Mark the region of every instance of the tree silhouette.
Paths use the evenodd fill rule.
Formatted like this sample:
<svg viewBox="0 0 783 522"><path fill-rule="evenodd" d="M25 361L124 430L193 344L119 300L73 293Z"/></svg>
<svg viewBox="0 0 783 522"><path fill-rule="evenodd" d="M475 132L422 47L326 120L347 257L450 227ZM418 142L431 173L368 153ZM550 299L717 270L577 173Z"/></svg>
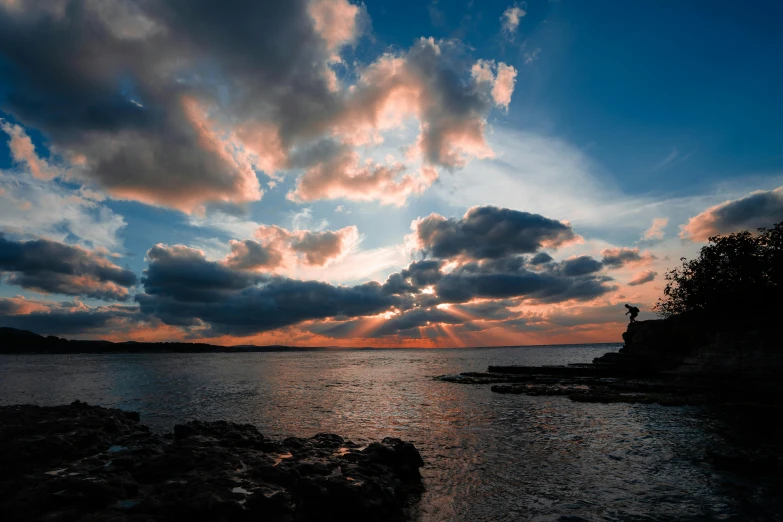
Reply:
<svg viewBox="0 0 783 522"><path fill-rule="evenodd" d="M748 317L752 315L760 317L772 317L775 310L780 310L781 291L783 287L783 221L770 229L759 229L757 234L745 231L724 236L709 237L709 244L703 247L698 258L690 261L681 257L682 265L666 273L667 284L663 294L654 308L659 315L665 318L685 314L709 317L718 320Z"/></svg>

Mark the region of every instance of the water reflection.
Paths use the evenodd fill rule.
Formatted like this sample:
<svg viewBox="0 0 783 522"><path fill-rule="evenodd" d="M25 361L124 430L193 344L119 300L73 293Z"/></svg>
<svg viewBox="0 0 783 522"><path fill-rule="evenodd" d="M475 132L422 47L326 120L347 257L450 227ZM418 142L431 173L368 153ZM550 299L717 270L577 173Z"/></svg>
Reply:
<svg viewBox="0 0 783 522"><path fill-rule="evenodd" d="M731 493L717 483L713 471L697 462L706 442L712 435L712 421L696 409L620 404L605 405L574 403L565 398L492 394L487 386L461 385L432 381L432 375L485 370L489 364L553 364L588 361L616 346L476 350L374 351L178 355L0 356L0 403L34 402L41 404L58 404L78 399L142 412L142 421L161 430L191 418L252 422L268 437L309 436L319 432L335 432L361 444L392 435L416 442L427 462L422 471L427 489L414 514L421 521L458 520L551 520L562 514L608 520L718 518L740 515L742 507L731 500Z"/></svg>

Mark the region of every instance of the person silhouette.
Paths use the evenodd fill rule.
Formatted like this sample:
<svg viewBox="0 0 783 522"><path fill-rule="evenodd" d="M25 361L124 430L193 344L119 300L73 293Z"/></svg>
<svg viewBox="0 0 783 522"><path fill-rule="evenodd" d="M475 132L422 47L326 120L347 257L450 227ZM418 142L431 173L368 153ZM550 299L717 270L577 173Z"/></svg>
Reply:
<svg viewBox="0 0 783 522"><path fill-rule="evenodd" d="M625 304L625 306L628 310L625 315L631 314L630 315L630 323L628 324L636 322L636 318L640 312L639 308L638 308L634 306L630 306L629 304Z"/></svg>

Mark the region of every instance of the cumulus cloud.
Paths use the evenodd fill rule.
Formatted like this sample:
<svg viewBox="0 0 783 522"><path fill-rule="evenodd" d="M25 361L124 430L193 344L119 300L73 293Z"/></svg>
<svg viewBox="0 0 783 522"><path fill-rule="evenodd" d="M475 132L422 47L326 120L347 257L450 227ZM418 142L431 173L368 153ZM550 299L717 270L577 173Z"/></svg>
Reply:
<svg viewBox="0 0 783 522"><path fill-rule="evenodd" d="M291 245L292 249L303 256L303 260L306 265L317 266L323 266L333 259L338 259L358 243L358 229L354 226L349 226L337 231L321 231L317 232L301 231L294 233Z"/></svg>
<svg viewBox="0 0 783 522"><path fill-rule="evenodd" d="M650 252L642 252L637 248L618 247L605 249L601 252L603 265L612 268L619 268L625 266L637 266L647 264L656 258Z"/></svg>
<svg viewBox="0 0 783 522"><path fill-rule="evenodd" d="M246 270L269 269L273 269L281 266L283 259L282 253L276 249L270 247L253 240L230 240L230 245L231 251L224 261L225 265L233 268Z"/></svg>
<svg viewBox="0 0 783 522"><path fill-rule="evenodd" d="M542 248L556 248L577 240L579 237L568 224L547 218L541 215L490 206L470 208L461 219L448 218L435 214L416 220L412 225L413 232L410 239L417 249L430 256L437 258L461 257L479 259L504 257L513 254L533 253Z"/></svg>
<svg viewBox="0 0 783 522"><path fill-rule="evenodd" d="M706 241L711 236L747 230L754 232L759 228L770 228L775 224L783 221L783 187L768 191L756 191L738 199L727 201L709 208L697 215L690 218L686 224L681 226L680 237L696 242Z"/></svg>
<svg viewBox="0 0 783 522"><path fill-rule="evenodd" d="M653 281L658 273L651 270L647 270L637 273L633 277L628 283L629 286L636 286L644 284Z"/></svg>
<svg viewBox="0 0 783 522"><path fill-rule="evenodd" d="M354 151L347 151L312 167L300 178L297 186L289 195L289 199L296 201L312 201L320 199L348 199L358 201L366 201L377 200L386 204L402 205L410 195L421 193L433 183L438 177L437 171L430 167L424 167L418 175L404 174L405 166L399 162L393 165L369 164L361 164L359 154Z"/></svg>
<svg viewBox="0 0 783 522"><path fill-rule="evenodd" d="M491 157L492 153L485 140L486 117L492 105L492 97L485 82L478 81L475 77L465 78L461 70L463 48L453 41L436 41L432 38L421 38L405 53L386 53L360 73L359 79L346 103L345 110L338 116L336 129L347 143L364 144L382 140L379 131L398 127L410 117L418 119L420 132L413 151L419 153L427 164L449 168L463 167L470 159Z"/></svg>
<svg viewBox="0 0 783 522"><path fill-rule="evenodd" d="M322 267L333 261L341 259L358 245L359 235L357 227L351 226L335 231L320 231L300 230L290 231L277 226L260 226L255 233L257 240L230 241L231 252L222 263L228 267L238 269L272 271L278 268L292 268L298 265Z"/></svg>
<svg viewBox="0 0 783 522"><path fill-rule="evenodd" d="M432 185L437 167L452 169L492 154L484 138L487 115L494 103L505 108L512 94L515 70L501 63L492 93L469 78L463 57L465 48L454 42L421 38L408 51L386 53L370 64L355 69L356 84L342 87L332 66L339 61L341 49L356 42L366 22L365 7L342 0L290 0L282 3L233 0L222 2L168 0L157 2L54 0L43 7L27 3L0 9L0 50L9 80L5 109L26 126L42 131L56 154L85 182L96 183L113 196L199 213L209 204L245 204L263 196L257 176L261 171L277 180L278 172L302 168L308 171L296 193L303 201L321 197L368 198L350 186L361 182L378 199L391 190L395 203ZM390 167L392 172L351 160L355 147L380 143L382 133L412 119L418 120L419 136L411 147L428 169L413 166L411 175ZM15 150L36 175L46 176L46 167L16 127L8 127L17 136ZM301 154L324 140L336 143L340 154Z"/></svg>
<svg viewBox="0 0 783 522"><path fill-rule="evenodd" d="M73 246L42 239L31 241L12 241L0 234L0 267L6 283L42 293L54 293L110 300L127 300L129 296L129 289L136 285L137 278L133 272L117 266L98 254L77 246Z"/></svg>
<svg viewBox="0 0 783 522"><path fill-rule="evenodd" d="M521 20L527 13L522 9L516 5L512 5L506 9L500 19L502 23L502 31L509 37L513 37L513 35L517 30Z"/></svg>

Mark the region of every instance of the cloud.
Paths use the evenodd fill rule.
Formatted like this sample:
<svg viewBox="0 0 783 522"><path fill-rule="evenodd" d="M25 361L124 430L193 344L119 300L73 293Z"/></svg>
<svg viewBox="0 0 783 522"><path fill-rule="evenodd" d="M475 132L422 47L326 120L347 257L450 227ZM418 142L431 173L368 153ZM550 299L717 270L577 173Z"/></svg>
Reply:
<svg viewBox="0 0 783 522"><path fill-rule="evenodd" d="M647 270L637 273L633 277L628 283L629 286L636 286L644 284L653 281L658 273L651 270Z"/></svg>
<svg viewBox="0 0 783 522"><path fill-rule="evenodd" d="M109 300L127 300L129 296L129 289L135 286L137 279L133 272L120 268L98 254L77 246L72 246L42 239L31 241L10 241L0 234L0 271L5 274L4 282L41 293L55 293Z"/></svg>
<svg viewBox="0 0 783 522"><path fill-rule="evenodd" d="M275 249L252 240L231 240L230 243L231 252L224 261L225 266L237 269L250 270L266 269L269 270L279 267L283 262L283 258L282 253Z"/></svg>
<svg viewBox="0 0 783 522"><path fill-rule="evenodd" d="M654 218L650 227L650 228L645 231L642 237L643 240L659 240L663 239L664 235L664 229L668 224L669 218Z"/></svg>
<svg viewBox="0 0 783 522"><path fill-rule="evenodd" d="M541 252L532 257L529 263L534 266L545 264L553 261L553 258L548 254L544 252Z"/></svg>
<svg viewBox="0 0 783 522"><path fill-rule="evenodd" d="M601 252L603 265L612 268L619 268L625 266L636 266L648 263L657 258L648 252L640 252L638 248L617 247L605 249Z"/></svg>
<svg viewBox="0 0 783 522"><path fill-rule="evenodd" d="M147 324L149 319L140 314L138 306L117 305L90 307L77 301L72 303L28 300L22 297L0 298L0 320L3 326L27 330L43 335L80 335L94 333L103 335L120 330L125 330L136 325Z"/></svg>
<svg viewBox="0 0 783 522"><path fill-rule="evenodd" d="M230 241L231 252L222 263L229 267L237 269L272 271L279 268L292 268L298 265L321 267L342 258L357 246L359 239L358 229L353 225L336 231L319 231L299 230L291 231L275 226L260 226L254 233L259 240Z"/></svg>
<svg viewBox="0 0 783 522"><path fill-rule="evenodd" d="M0 118L0 127L10 138L8 144L10 151L14 161L25 164L32 175L36 178L46 180L51 179L57 175L57 170L49 165L46 161L40 158L35 151L35 147L23 128L18 125L8 123Z"/></svg>
<svg viewBox="0 0 783 522"><path fill-rule="evenodd" d="M539 58L541 50L540 48L536 48L529 51L524 52L524 63L527 65L531 64Z"/></svg>
<svg viewBox="0 0 783 522"><path fill-rule="evenodd" d="M604 267L602 263L588 256L585 255L565 260L562 264L562 273L567 276L578 276L590 274L601 270Z"/></svg>
<svg viewBox="0 0 783 522"><path fill-rule="evenodd" d="M540 215L508 209L489 206L470 208L461 219L447 218L437 214L416 220L411 226L413 231L411 239L415 247L427 255L437 258L463 257L477 259L498 258L514 254L534 253L541 248L556 248L577 240L579 238L569 225Z"/></svg>
<svg viewBox="0 0 783 522"><path fill-rule="evenodd" d="M516 80L517 72L514 67L501 62L497 64L492 60L480 60L472 66L471 73L472 77L481 85L486 85L491 87L490 91L492 99L497 106L507 109L510 103Z"/></svg>
<svg viewBox="0 0 783 522"><path fill-rule="evenodd" d="M738 199L726 201L711 207L697 215L690 218L686 224L681 226L680 237L696 242L703 242L712 236L747 230L754 232L759 228L770 228L775 224L783 221L783 186L776 189L767 191L756 191Z"/></svg>
<svg viewBox="0 0 783 522"><path fill-rule="evenodd" d="M492 154L485 140L486 118L494 103L506 107L513 91L514 69L500 63L494 94L470 79L464 55L468 49L455 42L422 38L406 51L385 53L366 66L351 65L349 77L358 79L353 85L342 86L332 66L344 62L339 54L344 47L355 44L367 24L365 7L342 0L293 0L275 3L230 0L219 5L209 1L114 2L110 5L90 0L52 1L44 8L23 2L13 9L0 9L0 49L9 81L5 109L24 125L40 131L51 145L50 150L69 170L71 179L96 184L113 197L175 208L190 213L201 213L209 204L240 205L259 200L263 195L258 178L261 172L279 181L279 171L307 170L296 193L303 201L324 197L380 199L390 190L396 203L427 188L436 179L435 168L455 169ZM423 164L405 167L416 174L404 174L396 167L365 166L352 155L356 147L380 143L383 132L396 128L412 118L418 121L419 135L409 148ZM43 176L47 170L15 126L10 130L19 135L15 149L35 174ZM302 154L323 142L333 142L332 151ZM369 187L370 198L351 188L354 182Z"/></svg>
<svg viewBox="0 0 783 522"><path fill-rule="evenodd" d="M419 121L420 132L415 145L411 150L420 154L426 164L454 169L463 166L473 158L485 158L493 155L485 140L486 117L493 104L490 85L473 77L464 78L464 48L455 41L436 41L432 38L421 38L405 53L386 53L362 71L342 113L338 115L336 130L345 143L360 145L382 140L379 131L400 127L409 117ZM505 88L509 97L513 88L508 79L512 68L500 63L504 68Z"/></svg>
<svg viewBox="0 0 783 522"><path fill-rule="evenodd" d="M558 303L566 301L589 301L614 289L609 278L594 274L603 265L589 258L577 258L560 263L527 264L525 253L531 253L546 243L555 245L576 238L572 230L565 225L534 215L478 208L470 210L462 220L452 220L467 238L489 236L502 243L502 235L482 229L481 220L498 213L502 219L488 218L495 224L489 228L508 234L507 228L524 225L528 235L512 232L507 246L499 250L480 244L467 249L468 242L457 242L458 247L445 247L441 237L427 244L434 258L411 262L405 269L390 275L383 284L367 282L351 286L338 286L318 281L294 279L274 273L269 269L282 261L274 253L289 250L281 256L298 255L303 265L325 263L341 250L346 237L351 241L358 235L354 226L335 231L288 231L279 227L260 227L257 241L231 241L232 253L222 261L208 261L202 251L184 246L157 245L147 252L148 267L142 277L144 292L136 295L142 313L170 325L189 330L192 335L249 335L307 322L307 329L321 334L381 337L415 329L428 324L441 326L471 321L499 320L513 315L508 308L521 302L540 303ZM321 326L311 321L327 321ZM502 301L493 304L486 299Z"/></svg>
<svg viewBox="0 0 783 522"><path fill-rule="evenodd" d="M88 247L101 246L113 249L119 245L118 234L126 224L123 218L101 203L100 196L89 190L72 190L56 182L48 182L23 175L0 171L0 231L17 236L32 237L43 237L62 242L78 242ZM29 203L27 210L18 208L21 202Z"/></svg>
<svg viewBox="0 0 783 522"><path fill-rule="evenodd" d="M368 201L377 200L385 204L402 205L411 194L420 194L438 178L437 172L429 167L424 167L419 175L403 174L405 167L400 163L389 166L379 164L361 165L359 153L347 150L341 154L312 167L300 178L297 186L289 195L289 199L296 201L312 201L322 199L348 199L358 201Z"/></svg>
<svg viewBox="0 0 783 522"><path fill-rule="evenodd" d="M500 19L502 23L502 30L507 37L512 38L514 34L517 30L521 20L526 15L526 11L514 5L506 9Z"/></svg>
<svg viewBox="0 0 783 522"><path fill-rule="evenodd" d="M672 150L667 156L654 166L652 167L651 171L658 171L667 169L675 165L682 163L694 154L694 150L682 156L679 151L676 147L672 147Z"/></svg>
<svg viewBox="0 0 783 522"><path fill-rule="evenodd" d="M323 266L330 261L341 257L357 244L359 235L356 226L349 226L337 231L326 231L314 232L306 231L295 234L291 246L294 251L302 255L305 264L313 266Z"/></svg>
<svg viewBox="0 0 783 522"><path fill-rule="evenodd" d="M208 261L200 251L182 246L158 245L148 252L149 266L142 277L145 292L136 296L142 312L156 317L167 324L178 326L190 326L207 325L212 333L239 335L245 335L271 330L309 320L343 316L350 317L374 314L389 308L393 302L393 297L383 294L379 283L366 283L351 287L336 286L316 281L302 281L232 269L220 263Z"/></svg>
<svg viewBox="0 0 783 522"><path fill-rule="evenodd" d="M504 298L521 297L536 302L549 303L573 300L582 301L589 301L615 289L605 278L592 275L579 276L569 276L555 271L533 272L526 269L519 269L507 272L492 272L476 271L470 264L461 267L443 276L436 286L436 294L445 302L466 302L476 298Z"/></svg>
<svg viewBox="0 0 783 522"><path fill-rule="evenodd" d="M328 49L334 51L347 44L354 42L359 32L358 19L361 7L350 3L346 0L311 0L308 10L315 23L315 30L325 41Z"/></svg>

